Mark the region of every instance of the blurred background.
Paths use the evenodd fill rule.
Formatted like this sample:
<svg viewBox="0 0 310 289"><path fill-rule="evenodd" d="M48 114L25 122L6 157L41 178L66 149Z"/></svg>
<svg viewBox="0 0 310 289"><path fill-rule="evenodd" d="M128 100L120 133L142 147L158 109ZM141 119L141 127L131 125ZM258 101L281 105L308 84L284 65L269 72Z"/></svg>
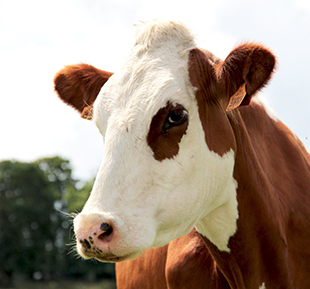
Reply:
<svg viewBox="0 0 310 289"><path fill-rule="evenodd" d="M80 211L89 194L102 157L103 145L100 135L92 122L81 120L78 114L59 100L53 90L53 78L55 73L65 65L84 62L112 72L119 70L133 44L136 26L139 22L153 18L159 18L183 21L193 31L198 46L209 50L223 59L235 46L244 41L256 41L264 44L276 54L278 62L277 69L271 82L262 92L267 102L310 150L310 96L310 0L216 0L211 1L141 0L0 0L0 98L1 102L0 129L0 287L32 288L114 288L114 265L78 259L72 246L68 245L74 241L70 213Z"/></svg>
<svg viewBox="0 0 310 289"><path fill-rule="evenodd" d="M0 162L0 287L7 288L63 288L67 289L74 288L115 288L115 279L114 264L107 264L94 261L86 261L79 258L75 250L72 226L72 213L77 212L81 209L87 198L92 187L93 179L82 183L72 177L72 169L69 161L59 157L39 159L33 162L5 161Z"/></svg>

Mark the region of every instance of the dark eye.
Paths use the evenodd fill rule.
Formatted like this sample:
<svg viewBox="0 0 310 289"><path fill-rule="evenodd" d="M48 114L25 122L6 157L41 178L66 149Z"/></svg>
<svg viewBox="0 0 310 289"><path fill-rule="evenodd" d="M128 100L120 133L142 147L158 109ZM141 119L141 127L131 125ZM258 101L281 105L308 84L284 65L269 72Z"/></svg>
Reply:
<svg viewBox="0 0 310 289"><path fill-rule="evenodd" d="M183 123L187 120L187 115L188 115L187 111L183 108L176 108L169 113L168 118L168 122L172 125L179 125Z"/></svg>
<svg viewBox="0 0 310 289"><path fill-rule="evenodd" d="M165 134L167 134L167 130L172 127L174 126L178 126L182 124L188 120L188 113L186 109L182 106L181 105L177 105L170 111L163 126L162 131Z"/></svg>

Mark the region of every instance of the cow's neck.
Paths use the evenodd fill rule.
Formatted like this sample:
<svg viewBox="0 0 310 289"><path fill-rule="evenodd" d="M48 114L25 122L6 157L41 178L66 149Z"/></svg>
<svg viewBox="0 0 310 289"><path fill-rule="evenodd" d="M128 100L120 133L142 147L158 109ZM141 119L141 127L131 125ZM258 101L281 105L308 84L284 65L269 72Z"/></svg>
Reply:
<svg viewBox="0 0 310 289"><path fill-rule="evenodd" d="M230 237L234 235L237 229L237 223L238 215L236 193L236 186L226 186L226 190L230 191L225 193L228 195L228 199L225 199L225 203L220 205L218 204L208 203L208 206L214 208L212 211L207 213L196 225L196 229L204 236L205 236L222 251L230 252L230 247L229 249L228 244Z"/></svg>
<svg viewBox="0 0 310 289"><path fill-rule="evenodd" d="M234 177L238 183L237 196L239 217L237 221L237 231L229 240L229 252L219 249L212 240L204 237L205 242L213 257L232 288L262 288L273 280L278 288L293 288L288 275L290 271L288 259L288 232L285 226L288 217L286 209L282 204L281 197L286 197L286 192L281 196L276 187L276 180L272 178L280 174L274 172L274 164L268 162L272 158L272 154L279 154L274 150L279 150L276 143L266 143L264 139L268 133L275 133L278 124L274 123L273 131L267 132L265 136L257 135L257 139L253 140L253 129L249 132L247 121L237 113L237 121L231 121L237 143L237 149L234 173ZM259 125L263 126L262 130L266 129L272 123L263 123L266 115L260 120L261 115L251 115ZM266 149L270 154L266 156L266 160L262 159ZM285 133L279 132L283 138ZM299 150L292 146L291 150ZM262 133L257 130L257 134Z"/></svg>

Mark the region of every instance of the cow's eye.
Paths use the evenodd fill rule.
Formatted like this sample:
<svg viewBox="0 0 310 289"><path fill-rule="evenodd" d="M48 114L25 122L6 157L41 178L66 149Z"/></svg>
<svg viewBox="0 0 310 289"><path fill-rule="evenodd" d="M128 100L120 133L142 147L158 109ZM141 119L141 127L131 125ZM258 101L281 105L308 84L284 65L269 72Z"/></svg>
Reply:
<svg viewBox="0 0 310 289"><path fill-rule="evenodd" d="M183 107L178 107L180 108L176 108L169 113L168 118L168 122L172 125L179 125L183 123L187 120L188 113L187 112Z"/></svg>
<svg viewBox="0 0 310 289"><path fill-rule="evenodd" d="M167 134L167 130L172 127L174 126L178 126L184 123L188 120L188 113L186 109L182 106L181 105L177 105L170 111L163 126L162 130L164 134Z"/></svg>

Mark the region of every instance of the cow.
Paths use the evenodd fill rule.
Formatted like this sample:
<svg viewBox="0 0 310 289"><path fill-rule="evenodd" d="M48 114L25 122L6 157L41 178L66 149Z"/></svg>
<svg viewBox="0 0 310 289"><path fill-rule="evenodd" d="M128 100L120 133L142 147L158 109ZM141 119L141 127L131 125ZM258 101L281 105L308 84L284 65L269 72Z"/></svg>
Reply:
<svg viewBox="0 0 310 289"><path fill-rule="evenodd" d="M310 288L310 157L302 143L267 107L256 94L269 82L275 69L276 59L273 53L263 45L255 43L244 43L233 49L223 61L208 51L197 47L193 36L189 29L180 22L154 20L142 24L137 31L133 47L121 70L114 74L84 64L66 67L57 73L54 80L56 90L61 99L95 122L105 142L103 160L90 196L83 209L74 219L74 227L79 255L85 258L94 258L106 262L118 262L133 259L149 248L163 246L196 228L215 262L231 288Z"/></svg>

